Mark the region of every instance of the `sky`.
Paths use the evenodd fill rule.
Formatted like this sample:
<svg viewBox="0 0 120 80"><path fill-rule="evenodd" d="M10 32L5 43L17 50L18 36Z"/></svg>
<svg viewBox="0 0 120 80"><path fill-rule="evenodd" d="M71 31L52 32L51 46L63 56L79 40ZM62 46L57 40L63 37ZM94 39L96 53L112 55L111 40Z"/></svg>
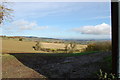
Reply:
<svg viewBox="0 0 120 80"><path fill-rule="evenodd" d="M15 3L11 3L9 7L13 9L14 10L11 14L13 15L13 17L12 21L8 22L5 22L0 29L0 35L15 36L27 36L46 37L50 38L69 39L110 39L111 37L111 6L110 2L13 2Z"/></svg>

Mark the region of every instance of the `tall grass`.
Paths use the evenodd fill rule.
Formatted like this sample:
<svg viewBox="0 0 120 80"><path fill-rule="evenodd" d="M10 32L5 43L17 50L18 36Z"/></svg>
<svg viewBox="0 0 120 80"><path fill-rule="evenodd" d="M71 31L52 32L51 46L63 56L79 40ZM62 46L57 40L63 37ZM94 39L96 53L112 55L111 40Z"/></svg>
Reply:
<svg viewBox="0 0 120 80"><path fill-rule="evenodd" d="M87 48L84 49L83 52L96 51L110 52L111 52L112 48L112 45L110 41L104 41L106 42L102 42L92 43L87 45Z"/></svg>

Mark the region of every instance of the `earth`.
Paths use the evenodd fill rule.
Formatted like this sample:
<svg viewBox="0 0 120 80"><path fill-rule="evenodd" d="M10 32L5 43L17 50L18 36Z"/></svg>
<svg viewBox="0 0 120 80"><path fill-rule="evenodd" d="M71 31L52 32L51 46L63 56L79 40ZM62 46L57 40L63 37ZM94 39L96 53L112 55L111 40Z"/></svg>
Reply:
<svg viewBox="0 0 120 80"><path fill-rule="evenodd" d="M65 79L72 78L98 78L97 73L100 69L104 67L104 68L107 67L108 71L109 71L112 69L106 66L106 65L108 64L104 63L104 58L111 55L111 52L99 52L97 53L96 53L84 55L68 57L45 56L41 56L41 55L37 53L38 54L26 54L28 53L22 54L15 53L13 54L4 54L2 61L2 77L5 78L44 78L48 79L57 78L67 78ZM6 55L8 56L5 56Z"/></svg>

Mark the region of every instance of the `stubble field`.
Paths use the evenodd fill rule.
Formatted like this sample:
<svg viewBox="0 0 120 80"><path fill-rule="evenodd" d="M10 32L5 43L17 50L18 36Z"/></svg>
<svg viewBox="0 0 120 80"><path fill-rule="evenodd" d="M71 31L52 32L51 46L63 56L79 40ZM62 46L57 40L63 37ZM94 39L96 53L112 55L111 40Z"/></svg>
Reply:
<svg viewBox="0 0 120 80"><path fill-rule="evenodd" d="M40 51L35 51L33 48L34 45L35 47L36 42L30 41L21 41L11 40L13 39L9 40L10 39L6 40L2 40L2 53L46 53L48 52ZM43 48L59 49L64 49L65 45L64 43L49 43L41 42ZM76 49L82 50L82 49L87 47L87 45L80 45L79 43L79 46L78 44Z"/></svg>

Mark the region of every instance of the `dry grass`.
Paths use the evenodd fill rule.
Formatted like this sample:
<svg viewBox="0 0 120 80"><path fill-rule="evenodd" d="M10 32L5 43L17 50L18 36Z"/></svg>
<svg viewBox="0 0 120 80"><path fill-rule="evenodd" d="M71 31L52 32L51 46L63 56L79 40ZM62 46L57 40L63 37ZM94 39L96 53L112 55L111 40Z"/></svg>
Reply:
<svg viewBox="0 0 120 80"><path fill-rule="evenodd" d="M43 45L43 47L47 48L60 49L58 48L62 49L65 49L64 46L65 48L65 44L61 43L42 43ZM87 45L77 45L77 49L82 49L87 47Z"/></svg>
<svg viewBox="0 0 120 80"><path fill-rule="evenodd" d="M32 41L20 41L9 39L7 40L2 40L2 53L45 53L42 51L35 51L33 48L33 47L36 43ZM47 48L58 49L64 49L65 45L66 44L60 43L47 43L43 42L41 43L43 47L43 48ZM77 49L82 49L87 47L87 45L77 45Z"/></svg>
<svg viewBox="0 0 120 80"><path fill-rule="evenodd" d="M42 51L37 51L33 50L32 46L36 45L35 44L35 42L28 42L22 41L8 40L2 40L2 53L19 53L23 52L24 53L28 52L35 53L40 52Z"/></svg>
<svg viewBox="0 0 120 80"><path fill-rule="evenodd" d="M110 50L110 53L112 49L112 45L110 41L104 41L106 42L101 42L90 44L88 44L88 47L84 50L88 52L89 51L104 51L104 52L108 51L109 52Z"/></svg>

